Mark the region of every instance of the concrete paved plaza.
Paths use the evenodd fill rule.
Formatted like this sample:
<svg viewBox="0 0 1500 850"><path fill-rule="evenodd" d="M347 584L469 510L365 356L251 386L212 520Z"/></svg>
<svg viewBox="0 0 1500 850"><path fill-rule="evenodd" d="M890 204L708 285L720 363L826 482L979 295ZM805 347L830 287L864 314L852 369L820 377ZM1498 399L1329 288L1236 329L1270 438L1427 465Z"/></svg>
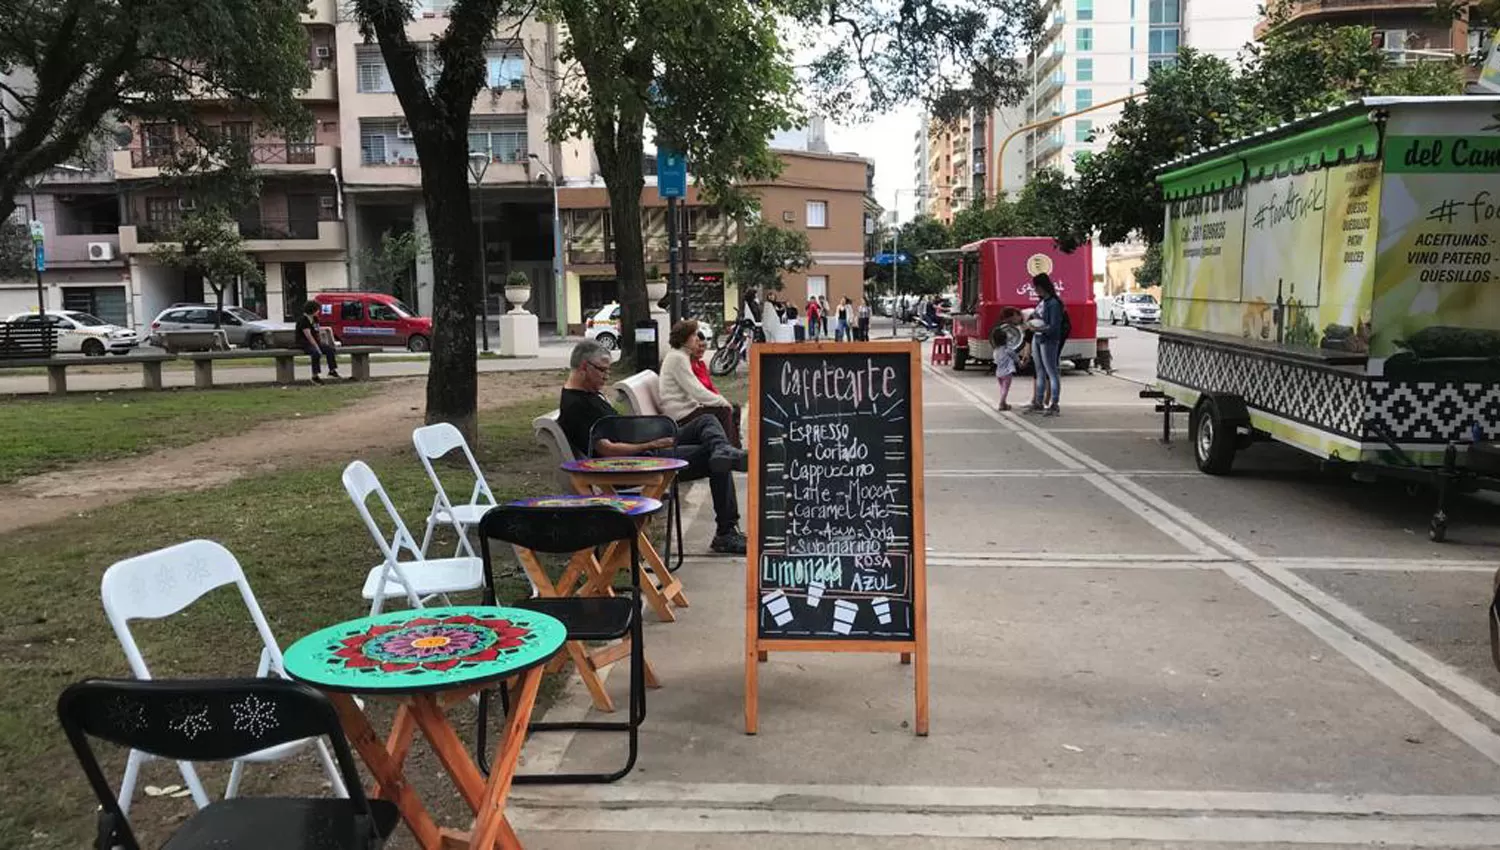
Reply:
<svg viewBox="0 0 1500 850"><path fill-rule="evenodd" d="M1179 421L1179 443L1159 444L1160 420L1127 379L1066 374L1060 418L1042 420L995 412L992 377L946 370L925 372L932 735L912 735L912 670L878 654L773 654L760 671L760 734L743 734L744 564L740 558L694 558L681 572L692 603L675 624L648 623L645 646L665 687L651 692L638 768L610 786L517 787L512 818L530 848L731 848L774 843L781 848L1020 848L1500 846L1500 677L1489 661L1485 613L1500 535L1489 504L1469 500L1456 508L1447 545L1427 542L1428 499L1323 474L1307 458L1274 445L1258 446L1240 456L1235 476L1214 479L1197 473ZM527 770L575 769L618 763L623 735L539 735L527 744ZM702 552L712 523L705 487L688 495L690 551ZM555 715L586 714L586 695L575 687ZM1151 344L1126 330L1116 356ZM627 676L617 667L609 683L622 700Z"/></svg>

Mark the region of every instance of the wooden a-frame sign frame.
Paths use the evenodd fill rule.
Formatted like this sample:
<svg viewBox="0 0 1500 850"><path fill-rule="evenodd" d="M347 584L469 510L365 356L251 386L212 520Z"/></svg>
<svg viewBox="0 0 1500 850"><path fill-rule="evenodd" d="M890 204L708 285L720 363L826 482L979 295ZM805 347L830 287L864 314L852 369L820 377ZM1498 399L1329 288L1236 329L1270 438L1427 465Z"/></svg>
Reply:
<svg viewBox="0 0 1500 850"><path fill-rule="evenodd" d="M925 584L925 514L924 455L920 345L910 341L882 341L878 342L760 343L751 346L750 356L748 513L749 527L747 546L746 579L745 722L746 734L758 733L758 664L767 660L770 652L854 652L899 653L901 664L915 663L915 735L927 736L929 725L929 681ZM760 554L760 538L762 355L818 355L905 354L910 355L909 452L911 467L911 539L913 640L848 640L760 638L758 626L758 565Z"/></svg>

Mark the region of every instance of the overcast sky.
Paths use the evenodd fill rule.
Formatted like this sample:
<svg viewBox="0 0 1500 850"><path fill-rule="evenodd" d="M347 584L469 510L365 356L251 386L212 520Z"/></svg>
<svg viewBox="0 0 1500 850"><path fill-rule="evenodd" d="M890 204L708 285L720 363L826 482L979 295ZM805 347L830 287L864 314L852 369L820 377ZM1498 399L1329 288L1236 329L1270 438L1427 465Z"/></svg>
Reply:
<svg viewBox="0 0 1500 850"><path fill-rule="evenodd" d="M873 160L876 166L875 183L876 198L887 210L895 208L898 188L902 221L909 220L913 215L915 182L914 161L914 135L920 123L919 112L915 107L907 107L878 117L866 124L850 125L829 123L827 129L829 147L833 152L857 154Z"/></svg>

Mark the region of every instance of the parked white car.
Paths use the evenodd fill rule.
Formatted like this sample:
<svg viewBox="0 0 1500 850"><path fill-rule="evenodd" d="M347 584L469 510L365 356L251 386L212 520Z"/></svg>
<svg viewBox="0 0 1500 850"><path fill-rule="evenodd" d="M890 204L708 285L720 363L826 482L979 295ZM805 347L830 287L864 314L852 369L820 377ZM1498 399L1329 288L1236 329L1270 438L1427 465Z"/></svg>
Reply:
<svg viewBox="0 0 1500 850"><path fill-rule="evenodd" d="M584 334L586 338L597 341L606 349L612 351L618 349L620 337L620 315L621 309L618 303L610 303L603 306L585 321ZM712 346L715 334L709 323L700 321L698 334Z"/></svg>
<svg viewBox="0 0 1500 850"><path fill-rule="evenodd" d="M6 319L9 324L33 325L45 322L55 327L57 331L57 353L81 353L88 356L104 356L106 352L121 355L126 354L141 343L136 331L106 322L88 313L67 310L55 311L48 310L42 317L35 313L14 314Z"/></svg>
<svg viewBox="0 0 1500 850"><path fill-rule="evenodd" d="M1110 324L1116 324L1122 322L1126 325L1135 324L1153 324L1160 321L1160 306L1152 295L1144 293L1125 293L1113 299L1109 308Z"/></svg>

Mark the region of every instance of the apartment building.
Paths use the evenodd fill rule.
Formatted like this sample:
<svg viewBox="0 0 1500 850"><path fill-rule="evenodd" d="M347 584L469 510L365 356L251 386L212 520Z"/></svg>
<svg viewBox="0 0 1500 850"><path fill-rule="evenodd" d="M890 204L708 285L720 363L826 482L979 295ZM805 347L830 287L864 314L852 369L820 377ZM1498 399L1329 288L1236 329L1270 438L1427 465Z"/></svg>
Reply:
<svg viewBox="0 0 1500 850"><path fill-rule="evenodd" d="M257 201L237 213L237 224L246 249L262 269L264 281L230 286L225 299L271 318L290 318L310 291L345 287L348 244L341 213L338 63L335 46L336 0L313 0L302 16L309 40L307 60L312 73L310 87L298 94L312 117L312 128L304 138L288 138L262 125L253 114L237 111L233 104L206 91L194 103L199 119L213 130L243 141L263 188ZM184 193L167 168L193 143L180 128L169 123L135 123L133 143L113 153L113 173L121 200L119 248L129 267L132 322L142 326L173 302L212 300L213 294L198 274L160 264L154 252L184 215L193 212L195 200Z"/></svg>
<svg viewBox="0 0 1500 850"><path fill-rule="evenodd" d="M557 47L553 25L530 19L523 24L503 22L486 53L486 83L473 104L469 136L474 215L481 225L485 275L489 285L491 316L504 309L503 282L508 273L519 270L531 279L533 296L527 307L546 325L556 321L558 303L553 273L552 193L548 173L565 175L561 147L546 142L546 121L551 108ZM417 152L377 44L366 43L356 22L341 18L335 28L337 61L344 72L338 77L338 143L341 147L341 176L349 253L348 286L360 287L363 252L378 250L383 233L428 232ZM444 1L423 0L406 34L425 51L425 65L434 79L442 71L433 48L436 39L448 26ZM415 308L430 313L433 272L430 250L417 260ZM582 153L573 145L575 159Z"/></svg>
<svg viewBox="0 0 1500 850"><path fill-rule="evenodd" d="M13 215L18 223L32 218L42 223L45 233L45 270L42 275L46 308L85 311L112 322L125 324L130 318L130 281L125 259L121 254L118 232L121 219L120 200L105 157L84 170L52 169L37 179L34 190L17 198L20 205ZM0 316L38 309L35 275L29 272L10 278L0 278Z"/></svg>
<svg viewBox="0 0 1500 850"><path fill-rule="evenodd" d="M1251 41L1259 14L1259 0L1045 0L1046 25L1038 47L1028 58L1027 70L1033 81L1027 104L1028 123L1040 124L1023 139L1026 174L1050 167L1070 174L1079 155L1101 150L1108 139L1109 128L1120 116L1125 98L1140 93L1152 67L1175 62L1178 49L1187 45L1233 62L1245 44ZM1062 117L1090 108L1094 110L1070 119Z"/></svg>
<svg viewBox="0 0 1500 850"><path fill-rule="evenodd" d="M928 215L950 225L955 214L968 207L984 194L985 155L989 141L989 117L976 109L947 121L940 121L926 115L922 115L917 150L917 184L919 188L919 209Z"/></svg>
<svg viewBox="0 0 1500 850"><path fill-rule="evenodd" d="M777 150L783 168L773 180L748 182L742 185L759 198L762 221L807 232L814 262L808 270L784 276L786 297L800 303L811 295L824 295L831 301L861 297L866 249L867 197L872 188L873 164L861 157L807 150ZM565 182L558 192L564 227L567 324L575 333L599 307L618 300L619 290L614 265L614 227L606 191L598 178ZM697 186L690 184L682 204L687 240L684 313L720 325L735 315L740 293L727 276L728 249L739 237L739 225L700 197ZM645 262L666 275L669 259L665 201L656 193L653 160L648 157L646 190L641 195Z"/></svg>
<svg viewBox="0 0 1500 850"><path fill-rule="evenodd" d="M1484 33L1470 30L1465 21L1440 22L1433 17L1435 2L1416 0L1295 0L1286 6L1286 20L1278 25L1288 27L1311 26L1365 26L1373 28L1376 43L1396 62L1410 62L1433 58L1445 58L1455 53L1472 55L1480 49ZM1257 39L1271 30L1273 23L1263 18L1254 27Z"/></svg>

